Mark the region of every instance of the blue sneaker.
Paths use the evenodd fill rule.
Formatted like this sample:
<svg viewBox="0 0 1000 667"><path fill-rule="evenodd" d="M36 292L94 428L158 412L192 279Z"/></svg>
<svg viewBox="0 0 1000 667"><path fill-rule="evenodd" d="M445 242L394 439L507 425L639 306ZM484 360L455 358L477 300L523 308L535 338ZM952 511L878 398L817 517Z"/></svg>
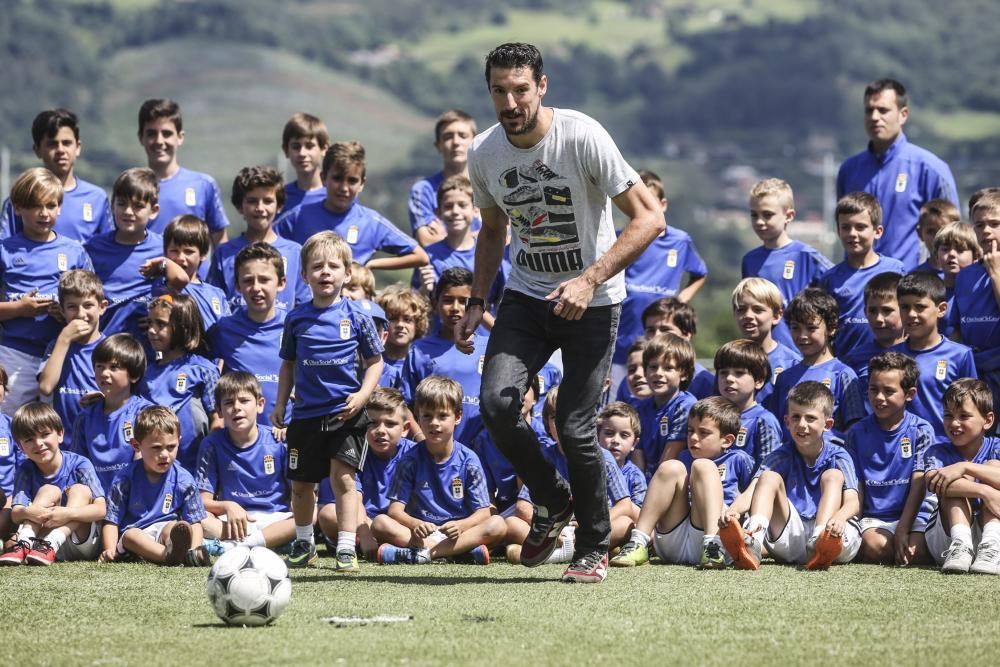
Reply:
<svg viewBox="0 0 1000 667"><path fill-rule="evenodd" d="M427 564L431 562L430 553L428 549L421 549L405 547L399 547L387 543L379 546L376 558L377 562L381 564Z"/></svg>
<svg viewBox="0 0 1000 667"><path fill-rule="evenodd" d="M485 545L479 545L462 554L457 554L452 557L453 562L461 564L486 565L491 564L489 550Z"/></svg>
<svg viewBox="0 0 1000 667"><path fill-rule="evenodd" d="M221 541L213 538L205 538L202 545L210 557L217 558L223 554L226 550Z"/></svg>
<svg viewBox="0 0 1000 667"><path fill-rule="evenodd" d="M286 558L286 563L289 568L299 568L308 566L313 564L317 557L317 552L314 544L302 539L296 539L292 544L291 550Z"/></svg>

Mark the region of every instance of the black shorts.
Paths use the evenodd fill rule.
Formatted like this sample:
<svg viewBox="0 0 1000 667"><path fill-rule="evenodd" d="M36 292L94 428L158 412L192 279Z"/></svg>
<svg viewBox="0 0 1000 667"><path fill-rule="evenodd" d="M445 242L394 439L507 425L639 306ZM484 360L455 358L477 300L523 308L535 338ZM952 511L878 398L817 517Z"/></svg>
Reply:
<svg viewBox="0 0 1000 667"><path fill-rule="evenodd" d="M291 480L316 483L329 476L331 460L336 459L359 470L363 469L367 451L366 433L369 422L366 411L362 409L356 416L347 421L338 420L335 415L303 419L293 419L290 423L286 434L287 448L287 477Z"/></svg>

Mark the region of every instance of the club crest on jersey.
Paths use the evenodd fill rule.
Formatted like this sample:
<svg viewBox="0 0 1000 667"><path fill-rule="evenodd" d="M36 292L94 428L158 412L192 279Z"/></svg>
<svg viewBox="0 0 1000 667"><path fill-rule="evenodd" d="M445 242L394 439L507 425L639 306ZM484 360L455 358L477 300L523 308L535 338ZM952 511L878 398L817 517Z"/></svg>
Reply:
<svg viewBox="0 0 1000 667"><path fill-rule="evenodd" d="M678 251L675 249L670 249L667 254L667 259L666 263L668 267L673 268L677 267L678 261Z"/></svg>
<svg viewBox="0 0 1000 667"><path fill-rule="evenodd" d="M831 388L832 381L830 377L826 377L821 380L821 383L829 389Z"/></svg>
<svg viewBox="0 0 1000 667"><path fill-rule="evenodd" d="M911 458L912 454L912 444L910 438L906 437L902 437L900 441L900 450L902 458Z"/></svg>
<svg viewBox="0 0 1000 667"><path fill-rule="evenodd" d="M214 313L221 316L221 300L217 297L212 297L211 302L211 306Z"/></svg>
<svg viewBox="0 0 1000 667"><path fill-rule="evenodd" d="M164 497L162 507L162 513L167 514L172 511L172 502L173 498L172 493L167 492Z"/></svg>
<svg viewBox="0 0 1000 667"><path fill-rule="evenodd" d="M359 229L357 225L353 225L349 227L348 232L346 236L346 241L350 244L355 245L358 241L359 233Z"/></svg>
<svg viewBox="0 0 1000 667"><path fill-rule="evenodd" d="M450 486L452 495L454 499L458 500L462 500L464 497L464 489L461 478L456 476L457 477L452 478Z"/></svg>
<svg viewBox="0 0 1000 667"><path fill-rule="evenodd" d="M776 382L778 378L779 375L784 371L783 367L778 366L774 369L774 373L772 383Z"/></svg>
<svg viewBox="0 0 1000 667"><path fill-rule="evenodd" d="M340 336L341 340L349 340L351 333L351 327L349 319L342 319L340 322Z"/></svg>
<svg viewBox="0 0 1000 667"><path fill-rule="evenodd" d="M85 222L93 222L93 207L91 203L85 202L82 208L82 217Z"/></svg>
<svg viewBox="0 0 1000 667"><path fill-rule="evenodd" d="M478 374L482 375L484 366L485 356L486 355L481 355L478 362Z"/></svg>
<svg viewBox="0 0 1000 667"><path fill-rule="evenodd" d="M718 470L720 477L720 479L725 479L726 475L726 464L723 463L718 465Z"/></svg>
<svg viewBox="0 0 1000 667"><path fill-rule="evenodd" d="M795 266L794 260L789 260L784 263L783 278L787 280L791 280L794 276Z"/></svg>
<svg viewBox="0 0 1000 667"><path fill-rule="evenodd" d="M11 451L10 446L9 438L5 437L0 437L0 456L9 456Z"/></svg>
<svg viewBox="0 0 1000 667"><path fill-rule="evenodd" d="M936 365L935 374L935 378L938 380L945 380L947 375L947 371L948 365L946 360L942 359L937 361Z"/></svg>
<svg viewBox="0 0 1000 667"><path fill-rule="evenodd" d="M895 192L900 193L905 192L908 180L908 175L905 173L898 173L895 185Z"/></svg>
<svg viewBox="0 0 1000 667"><path fill-rule="evenodd" d="M735 443L739 447L744 446L746 441L747 435L747 430L745 426L741 426L738 432Z"/></svg>
<svg viewBox="0 0 1000 667"><path fill-rule="evenodd" d="M270 475L275 473L275 461L273 455L265 455L263 461L265 475L266 474Z"/></svg>
<svg viewBox="0 0 1000 667"><path fill-rule="evenodd" d="M67 255L63 253L59 253L57 256L57 264L58 270L63 271L68 270L68 260Z"/></svg>
<svg viewBox="0 0 1000 667"><path fill-rule="evenodd" d="M175 382L175 390L178 392L184 392L187 387L187 374L182 372L177 375Z"/></svg>
<svg viewBox="0 0 1000 667"><path fill-rule="evenodd" d="M283 265L284 273L287 277L288 271L288 261L287 257L283 256L282 257L282 261Z"/></svg>
<svg viewBox="0 0 1000 667"><path fill-rule="evenodd" d="M134 439L134 434L133 425L131 421L126 421L123 425L123 435L126 441L129 442Z"/></svg>
<svg viewBox="0 0 1000 667"><path fill-rule="evenodd" d="M538 391L540 395L546 392L544 377L540 373L536 376L538 384Z"/></svg>
<svg viewBox="0 0 1000 667"><path fill-rule="evenodd" d="M293 470L297 470L299 461L298 454L298 450L294 448L288 450L288 459L289 469Z"/></svg>
<svg viewBox="0 0 1000 667"><path fill-rule="evenodd" d="M189 187L185 189L185 205L190 206L196 206L197 202L195 189L193 187Z"/></svg>
<svg viewBox="0 0 1000 667"><path fill-rule="evenodd" d="M661 417L659 424L659 432L661 436L666 436L669 431L669 419L667 415Z"/></svg>

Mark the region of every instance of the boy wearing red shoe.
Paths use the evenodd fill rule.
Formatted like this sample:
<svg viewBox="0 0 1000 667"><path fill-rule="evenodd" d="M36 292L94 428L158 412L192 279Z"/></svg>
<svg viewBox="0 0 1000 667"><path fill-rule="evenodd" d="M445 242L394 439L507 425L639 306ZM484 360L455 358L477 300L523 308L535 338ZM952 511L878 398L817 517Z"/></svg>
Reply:
<svg viewBox="0 0 1000 667"><path fill-rule="evenodd" d="M762 463L755 482L735 500L720 520L720 536L737 569L756 570L759 566L762 541L777 562L803 564L808 569L827 569L830 565L850 562L858 553L862 541L856 517L860 510L857 476L853 461L847 451L833 441L830 432L833 426L833 395L823 383L808 381L794 386L789 393L785 422L792 440L770 454ZM750 517L743 528L739 523L739 516L749 509Z"/></svg>

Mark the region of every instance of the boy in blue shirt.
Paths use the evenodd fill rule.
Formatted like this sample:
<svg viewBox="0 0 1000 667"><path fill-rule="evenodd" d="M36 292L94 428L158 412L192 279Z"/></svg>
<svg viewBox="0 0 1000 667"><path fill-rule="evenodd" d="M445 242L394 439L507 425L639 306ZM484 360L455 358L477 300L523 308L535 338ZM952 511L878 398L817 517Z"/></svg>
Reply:
<svg viewBox="0 0 1000 667"><path fill-rule="evenodd" d="M740 414L735 405L720 396L697 401L692 407L688 417L687 448L676 460L666 461L659 466L647 492L646 500L630 539L611 562L613 566L628 567L648 564L648 546L652 541L656 554L663 560L672 563L698 566L702 569L726 569L726 560L719 535L719 521L723 511L751 482L754 466L752 458L743 450L733 447L741 423Z"/></svg>
<svg viewBox="0 0 1000 667"><path fill-rule="evenodd" d="M781 306L782 311L792 298L834 265L816 249L802 242L790 238L787 229L795 216L793 192L791 186L781 179L771 178L756 183L751 190L749 199L750 217L753 231L761 241L762 245L747 252L742 259L741 273L743 278L757 277L767 280L777 287L782 297ZM787 324L779 321L775 326L774 337L776 341L790 348L794 345Z"/></svg>
<svg viewBox="0 0 1000 667"><path fill-rule="evenodd" d="M896 290L902 276L894 271L873 276L864 289L864 312L871 334L868 340L844 352L839 358L853 370L858 377L863 393L865 393L868 379L868 362L876 355L892 349L904 341L906 337L900 313Z"/></svg>
<svg viewBox="0 0 1000 667"><path fill-rule="evenodd" d="M776 417L756 401L756 397L771 375L768 359L761 346L750 340L740 339L724 344L716 353L714 362L718 380L718 393L739 410L741 424L735 438L734 447L743 450L752 458L755 470L781 443L782 436L780 425Z"/></svg>
<svg viewBox="0 0 1000 667"><path fill-rule="evenodd" d="M934 431L936 444L947 442L948 438L945 429L942 398L953 382L961 378L977 378L973 354L968 347L945 338L939 332L938 327L947 310L944 282L936 275L928 272L914 272L902 278L897 288L897 295L907 340L892 349L916 360L919 373L916 393L909 409L930 423Z"/></svg>
<svg viewBox="0 0 1000 667"><path fill-rule="evenodd" d="M955 337L955 326L952 320L952 311L955 295L955 287L958 274L964 269L981 261L983 254L972 225L957 222L944 226L934 238L933 245L941 276L945 284L948 308L948 312L939 325L942 334L951 338Z"/></svg>
<svg viewBox="0 0 1000 667"><path fill-rule="evenodd" d="M946 199L933 199L921 206L916 229L916 234L927 250L927 258L925 262L917 266L913 271L928 271L937 274L943 278L943 268L937 256L935 245L935 238L938 232L946 226L951 224L960 223L961 219L960 213L955 203Z"/></svg>
<svg viewBox="0 0 1000 667"><path fill-rule="evenodd" d="M296 174L296 180L284 186L285 199L278 207L278 211L283 213L304 204L309 204L321 201L325 198L326 192L321 174L322 159L330 144L329 132L322 120L308 113L299 112L292 115L283 128L282 137L282 151L291 164Z"/></svg>
<svg viewBox="0 0 1000 667"><path fill-rule="evenodd" d="M4 497L3 502L0 506L0 543L6 542L15 527L11 518L11 499L13 495L13 489L14 475L17 464L23 459L20 449L14 440L10 428L11 419L6 414L0 413L0 493ZM7 377L6 371L0 366L0 402L2 402L6 391Z"/></svg>
<svg viewBox="0 0 1000 667"><path fill-rule="evenodd" d="M324 155L322 175L327 191L324 201L302 206L282 218L275 227L277 234L302 244L319 231L333 231L346 241L351 249L353 259L373 271L415 268L427 264L427 255L414 240L407 236L379 213L360 204L357 200L365 185L365 150L358 142L335 142ZM376 251L382 251L395 256L372 258Z"/></svg>
<svg viewBox="0 0 1000 667"><path fill-rule="evenodd" d="M210 250L210 238L208 228L202 220L190 214L184 214L171 221L163 232L164 255L183 269L189 281L182 291L194 300L201 315L203 325L206 330L222 317L231 314L229 300L223 288L202 281L199 277L200 268L207 258ZM162 283L154 287L153 295L158 296L164 292Z"/></svg>
<svg viewBox="0 0 1000 667"><path fill-rule="evenodd" d="M316 558L314 531L315 485L328 475L335 494L339 530L336 551L336 569L340 572L357 572L356 537L359 503L354 476L364 465L367 448L365 439L368 421L364 408L381 375L383 347L373 322L340 295L350 275L351 246L337 234L328 231L315 234L303 245L301 266L313 295L312 301L296 306L286 317L281 341L278 391L271 417L272 426L286 428L285 412L293 387L295 391L294 416L287 428L288 476L292 483L292 505L296 537L287 560L291 568L310 565Z"/></svg>
<svg viewBox="0 0 1000 667"><path fill-rule="evenodd" d="M227 547L236 544L274 548L287 544L295 537L295 524L289 508L290 486L285 474L286 446L275 439L268 428L261 428L257 421L265 402L256 378L248 372L228 372L221 377L217 386L215 400L226 427L209 434L202 442L198 456L196 483L208 516L202 522L206 537L224 540Z"/></svg>
<svg viewBox="0 0 1000 667"><path fill-rule="evenodd" d="M944 573L965 573L998 574L1000 557L1000 439L985 436L996 418L992 408L995 399L984 382L972 379L960 379L950 386L943 399L949 442L936 444L925 455L925 479L928 491L936 495L939 503L937 512L930 519L925 536L929 551ZM973 526L982 529L978 546L974 544Z"/></svg>
<svg viewBox="0 0 1000 667"><path fill-rule="evenodd" d="M629 459L641 435L641 425L638 413L633 407L623 402L614 402L609 404L599 413L597 421L598 444L611 453L624 478L627 485L632 506L630 514L632 521L638 520L648 487L646 478L642 470Z"/></svg>
<svg viewBox="0 0 1000 667"><path fill-rule="evenodd" d="M402 284L389 285L376 296L376 302L385 312L388 323L383 359L386 367L382 377L391 376L387 386L399 387L405 362L414 341L422 338L428 331L431 305L428 299L414 292Z"/></svg>
<svg viewBox="0 0 1000 667"><path fill-rule="evenodd" d="M60 214L53 231L63 236L84 243L94 235L114 230L108 198L102 189L75 176L75 164L81 153L80 133L76 113L61 108L43 111L34 118L31 131L34 152L46 168L56 176L62 184L64 193ZM0 215L0 238L6 238L22 231L23 223L11 200L7 199L4 203Z"/></svg>
<svg viewBox="0 0 1000 667"><path fill-rule="evenodd" d="M73 426L73 451L87 457L93 464L103 488L110 489L115 477L135 459L135 452L131 444L138 412L153 404L135 393L136 386L145 373L147 362L143 346L129 334L115 334L100 341L93 350L92 373L100 394L98 399L79 413Z"/></svg>
<svg viewBox="0 0 1000 667"><path fill-rule="evenodd" d="M29 402L17 409L11 423L12 434L25 456L17 468L14 483L11 514L13 522L19 525L14 544L0 555L0 564L7 565L27 564L45 566L58 560L94 560L99 553L98 524L105 511L105 494L92 465L87 459L71 452L61 452L63 425L58 415L51 406L37 402Z"/></svg>
<svg viewBox="0 0 1000 667"><path fill-rule="evenodd" d="M37 375L47 346L56 338L63 327L48 311L55 304L60 274L73 269L91 269L91 262L79 242L56 233L53 228L59 216L64 189L58 178L46 169L38 167L26 171L19 176L11 190L10 198L23 223L23 230L0 242L0 321L2 325L2 337L0 347L0 365L6 369L9 379L8 395L4 411L9 415L20 405L38 397Z"/></svg>
<svg viewBox="0 0 1000 667"><path fill-rule="evenodd" d="M162 276L170 289L179 292L187 285L188 279L185 270L163 256L163 238L148 228L151 220L159 215L158 182L152 170L145 168L133 168L125 171L117 178L113 187L112 202L115 230L92 238L85 246L109 303L101 322L101 329L107 335L125 331L139 338L145 337L145 328L143 324L155 279Z"/></svg>
<svg viewBox="0 0 1000 667"><path fill-rule="evenodd" d="M66 324L56 339L48 347L38 373L39 392L43 400L50 401L64 423L70 425L71 432L77 416L81 411L81 397L98 390L94 377L91 357L96 346L104 337L101 333L99 323L107 304L100 281L92 271L77 269L62 274L59 283L59 309ZM73 437L64 439L64 447L72 450L74 443Z"/></svg>
<svg viewBox="0 0 1000 667"><path fill-rule="evenodd" d="M791 300L785 313L794 341L803 358L801 362L783 372L777 379L774 390L765 406L777 417L782 426L783 438L787 439L789 432L785 418L789 393L799 382L818 381L828 388L833 396L833 433L840 438L854 422L866 415L863 395L856 375L848 366L833 356L831 349L834 338L838 333L838 311L836 299L824 290L819 288L807 288Z"/></svg>
<svg viewBox="0 0 1000 667"><path fill-rule="evenodd" d="M144 408L137 416L132 444L140 457L117 475L108 494L107 512L101 532L101 563L120 561L128 554L156 564L172 566L180 565L203 566L210 564L209 556L202 543L203 531L201 522L208 517L193 476L177 463L176 456L179 448L180 424L173 412L163 405Z"/></svg>
<svg viewBox="0 0 1000 667"><path fill-rule="evenodd" d="M138 113L138 138L146 153L148 166L155 174L159 182L159 199L160 213L150 224L152 231L162 234L168 224L178 216L186 214L193 215L206 223L210 231L211 243L214 247L226 241L229 222L226 216L218 186L210 175L182 168L178 162L177 151L184 141L183 123L179 105L171 99L147 99L141 106Z"/></svg>
<svg viewBox="0 0 1000 667"><path fill-rule="evenodd" d="M278 236L272 228L276 213L282 209L286 194L283 188L281 175L271 167L256 166L242 168L233 181L231 201L244 218L246 229L240 236L219 246L213 250L208 282L224 290L233 310L244 304L237 281L234 265L237 254L244 248L254 243L261 242L271 245L281 253L285 283L278 296L276 303L279 309L287 310L311 298L308 286L301 276L300 257L301 247L298 243Z"/></svg>
<svg viewBox="0 0 1000 667"><path fill-rule="evenodd" d="M918 369L914 360L897 352L886 352L873 357L870 362L868 394L873 413L856 423L848 432L844 446L853 460L862 492L861 522L862 542L859 556L863 562L893 564L904 566L929 562L923 534L927 519L919 513L925 494L922 466L924 455L935 439L933 429L927 421L906 409L917 391Z"/></svg>
<svg viewBox="0 0 1000 667"><path fill-rule="evenodd" d="M788 395L785 422L792 440L772 453L757 472L754 482L730 504L720 520L720 537L736 568L754 570L760 567L761 541L777 562L803 564L810 570L824 570L835 564L849 563L858 552L861 542L860 532L855 518L860 510L858 483L854 464L849 454L830 437L833 424L833 396L828 388L819 382L810 381L797 384ZM739 517L748 510L751 515L742 528Z"/></svg>
<svg viewBox="0 0 1000 667"><path fill-rule="evenodd" d="M693 374L694 362L694 351L689 341L669 332L652 337L643 352L644 375L653 395L636 405L642 432L638 445L632 454L633 461L642 470L649 481L662 461L675 459L686 445L687 417L689 409L696 401L695 397L686 390Z"/></svg>
<svg viewBox="0 0 1000 667"><path fill-rule="evenodd" d="M685 339L693 345L693 339L697 331L697 313L691 305L680 301L675 297L665 297L655 301L644 310L642 316L645 337L648 341L658 334L671 333ZM698 399L708 397L715 394L715 376L695 359L692 375L689 382L688 391Z"/></svg>
<svg viewBox="0 0 1000 667"><path fill-rule="evenodd" d="M387 518L396 524L386 535L391 540L379 548L379 563L413 563L457 556L477 564L489 564L489 547L500 543L506 534L504 519L491 513L489 495L481 462L474 452L454 439L455 427L463 418L463 388L454 380L441 376L432 376L422 381L416 388L414 406L416 418L424 436L398 463L387 494L390 501Z"/></svg>
<svg viewBox="0 0 1000 667"><path fill-rule="evenodd" d="M864 314L863 290L869 280L876 275L887 272L905 273L902 261L892 257L879 255L874 249L874 244L883 234L881 206L876 198L864 192L854 192L846 195L837 202L835 213L838 236L845 251L845 260L839 263L818 278L816 284L831 293L837 300L839 311L839 323L835 349L838 357L862 344L870 341L871 336Z"/></svg>

